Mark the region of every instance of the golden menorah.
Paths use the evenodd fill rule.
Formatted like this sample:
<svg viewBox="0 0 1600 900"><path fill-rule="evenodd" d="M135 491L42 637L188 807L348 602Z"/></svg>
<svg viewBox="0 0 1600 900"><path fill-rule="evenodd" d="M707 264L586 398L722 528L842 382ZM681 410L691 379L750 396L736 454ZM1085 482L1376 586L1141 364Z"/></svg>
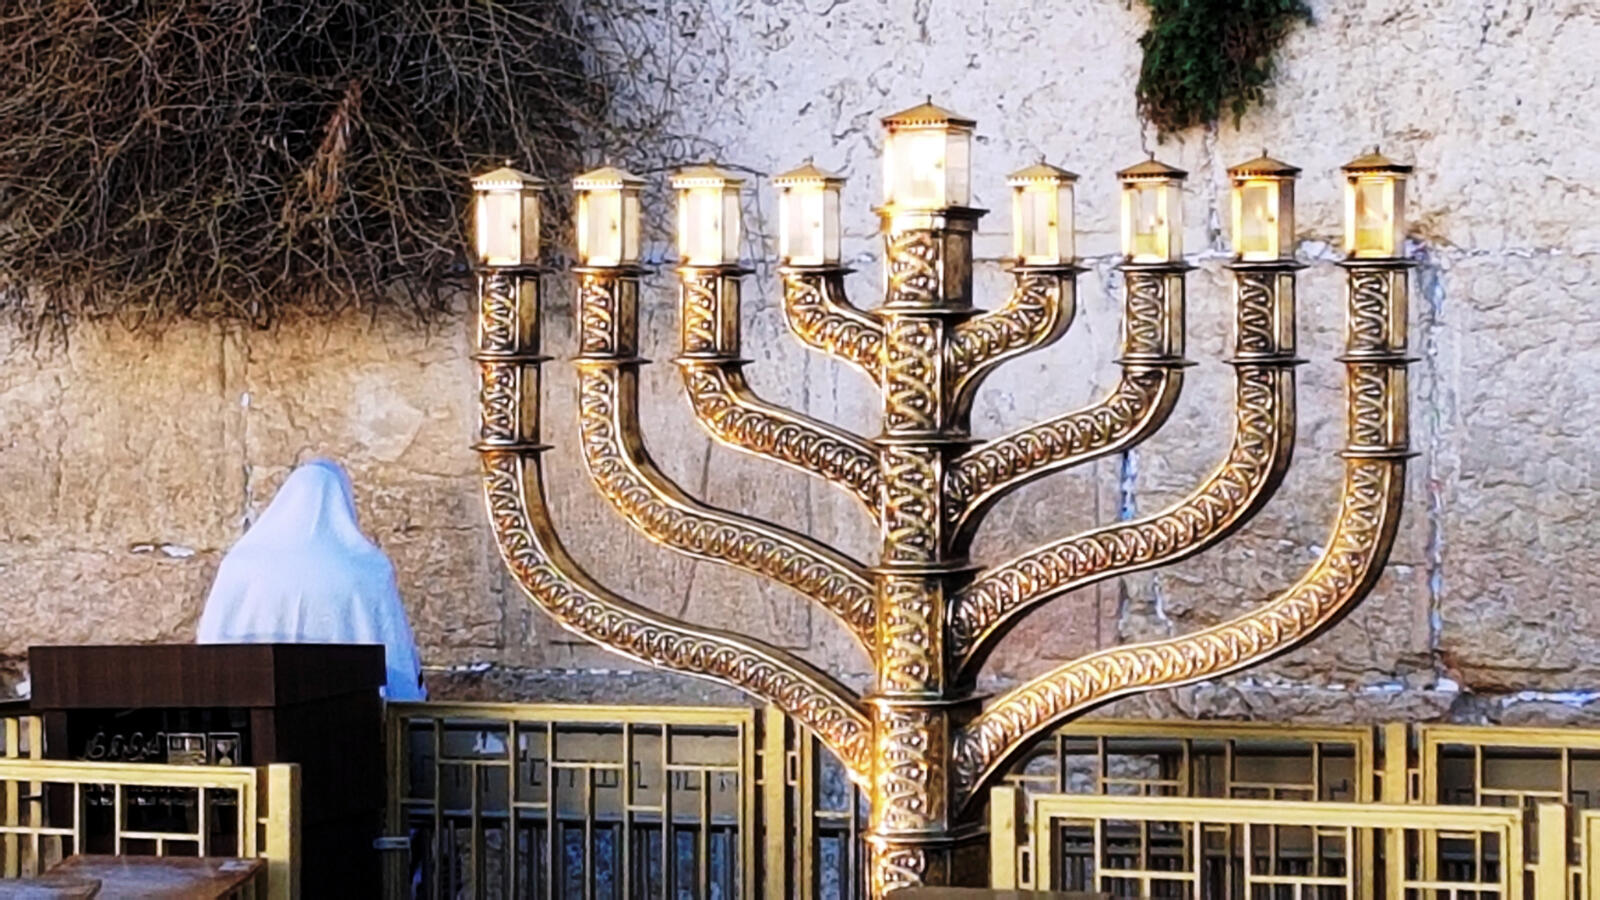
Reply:
<svg viewBox="0 0 1600 900"><path fill-rule="evenodd" d="M507 167L475 179L480 298L481 452L488 509L505 562L528 596L569 630L645 663L734 685L785 710L834 752L869 796L872 895L911 885L984 885L987 874L983 812L986 789L1040 733L1115 697L1199 681L1252 666L1308 641L1357 605L1378 579L1397 530L1408 454L1404 192L1408 169L1372 152L1345 166L1347 300L1344 483L1332 536L1302 578L1242 616L1191 634L1110 648L1073 660L987 700L975 693L976 675L999 638L1048 601L1102 580L1179 561L1217 544L1266 504L1289 467L1295 428L1294 168L1263 156L1229 170L1232 181L1234 423L1226 460L1189 495L1156 513L1089 529L988 567L968 558L975 527L995 500L1035 479L1138 444L1161 427L1176 403L1185 370L1181 171L1150 159L1121 172L1124 313L1118 384L1099 402L992 440L975 440L968 426L975 391L998 364L1058 340L1074 315L1073 174L1041 162L1012 175L1014 289L1004 303L987 311L972 304L973 236L982 211L969 207L972 122L929 103L886 118L885 297L869 310L848 301L840 252L840 179L810 164L776 178L786 322L802 342L866 373L882 394L882 434L868 439L761 400L746 384L740 341L740 178L708 164L677 172L682 378L697 419L721 444L819 476L851 493L880 527L880 558L871 566L792 530L703 503L665 476L644 448L639 418L640 179L610 167L577 178L578 407L583 455L596 487L633 527L675 551L731 566L798 591L833 614L864 648L877 676L866 696L794 655L745 636L679 621L605 589L562 549L544 496L539 429L539 181Z"/></svg>

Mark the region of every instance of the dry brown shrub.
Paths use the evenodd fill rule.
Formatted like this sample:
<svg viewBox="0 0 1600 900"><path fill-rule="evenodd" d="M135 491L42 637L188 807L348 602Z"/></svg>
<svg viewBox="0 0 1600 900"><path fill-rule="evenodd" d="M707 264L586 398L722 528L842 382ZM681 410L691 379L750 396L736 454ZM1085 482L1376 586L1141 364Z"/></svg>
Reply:
<svg viewBox="0 0 1600 900"><path fill-rule="evenodd" d="M508 158L552 180L566 179L589 156L622 140L609 123L615 79L632 77L627 61L597 55L569 7L550 0L10 0L0 5L0 307L32 326L110 313L135 327L182 317L234 318L262 324L290 310L323 313L396 304L424 316L446 309L464 273L466 174ZM635 110L628 126L636 136L650 130Z"/></svg>

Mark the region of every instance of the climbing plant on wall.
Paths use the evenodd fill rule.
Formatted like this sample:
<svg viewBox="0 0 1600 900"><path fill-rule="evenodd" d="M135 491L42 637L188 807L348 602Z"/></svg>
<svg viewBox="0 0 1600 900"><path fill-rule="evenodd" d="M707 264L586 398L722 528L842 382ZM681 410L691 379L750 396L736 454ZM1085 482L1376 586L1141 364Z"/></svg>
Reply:
<svg viewBox="0 0 1600 900"><path fill-rule="evenodd" d="M1162 132L1171 132L1217 121L1226 111L1236 119L1261 100L1274 72L1274 54L1295 24L1311 21L1310 9L1303 0L1145 0L1150 12L1150 27L1139 41L1144 53L1137 93L1141 115Z"/></svg>

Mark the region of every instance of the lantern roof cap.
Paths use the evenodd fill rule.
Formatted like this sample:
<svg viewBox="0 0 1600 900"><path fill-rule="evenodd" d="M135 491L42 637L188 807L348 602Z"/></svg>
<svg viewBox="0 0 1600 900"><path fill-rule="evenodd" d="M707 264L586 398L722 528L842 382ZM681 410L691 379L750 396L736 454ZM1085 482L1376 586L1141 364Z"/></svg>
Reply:
<svg viewBox="0 0 1600 900"><path fill-rule="evenodd" d="M1119 171L1117 177L1127 181L1182 179L1187 177L1187 172L1156 160L1153 155L1147 159Z"/></svg>
<svg viewBox="0 0 1600 900"><path fill-rule="evenodd" d="M845 179L839 175L816 165L810 158L794 169L775 175L772 180L775 186L786 186L808 184L819 184L830 186L843 184Z"/></svg>
<svg viewBox="0 0 1600 900"><path fill-rule="evenodd" d="M472 184L475 190L490 190L514 188L541 188L546 184L542 179L519 170L508 164L472 178Z"/></svg>
<svg viewBox="0 0 1600 900"><path fill-rule="evenodd" d="M643 178L619 167L611 166L603 166L577 175L573 181L573 187L579 190L592 189L616 189L642 186L646 182Z"/></svg>
<svg viewBox="0 0 1600 900"><path fill-rule="evenodd" d="M676 189L699 187L738 187L744 183L744 179L735 173L710 162L682 167L673 173L670 180L671 186Z"/></svg>
<svg viewBox="0 0 1600 900"><path fill-rule="evenodd" d="M1263 150L1259 156L1229 168L1227 172L1232 178L1247 178L1251 177L1289 179L1297 177L1301 172L1300 168L1271 157Z"/></svg>
<svg viewBox="0 0 1600 900"><path fill-rule="evenodd" d="M1048 163L1041 158L1038 162L1013 172L1007 176L1008 185L1015 186L1045 182L1075 182L1079 176L1075 173Z"/></svg>
<svg viewBox="0 0 1600 900"><path fill-rule="evenodd" d="M1406 174L1412 172L1413 166L1396 162L1380 153L1376 146L1370 151L1345 164L1342 168L1346 173L1369 172L1375 172L1397 174Z"/></svg>
<svg viewBox="0 0 1600 900"><path fill-rule="evenodd" d="M933 103L931 95L926 102L884 117L881 123L887 127L905 127L914 128L948 126L969 129L975 127L975 120L961 115Z"/></svg>

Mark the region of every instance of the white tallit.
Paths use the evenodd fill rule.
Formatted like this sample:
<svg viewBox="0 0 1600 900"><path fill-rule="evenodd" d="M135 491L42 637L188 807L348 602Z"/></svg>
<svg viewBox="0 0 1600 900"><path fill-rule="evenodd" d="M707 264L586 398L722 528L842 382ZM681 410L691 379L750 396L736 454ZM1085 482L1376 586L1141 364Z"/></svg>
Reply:
<svg viewBox="0 0 1600 900"><path fill-rule="evenodd" d="M387 679L386 698L394 701L422 699L419 654L398 592L394 569L385 555L358 528L350 480L338 463L319 458L294 470L255 524L224 556L198 626L198 643L332 643L383 644L386 650Z"/></svg>

